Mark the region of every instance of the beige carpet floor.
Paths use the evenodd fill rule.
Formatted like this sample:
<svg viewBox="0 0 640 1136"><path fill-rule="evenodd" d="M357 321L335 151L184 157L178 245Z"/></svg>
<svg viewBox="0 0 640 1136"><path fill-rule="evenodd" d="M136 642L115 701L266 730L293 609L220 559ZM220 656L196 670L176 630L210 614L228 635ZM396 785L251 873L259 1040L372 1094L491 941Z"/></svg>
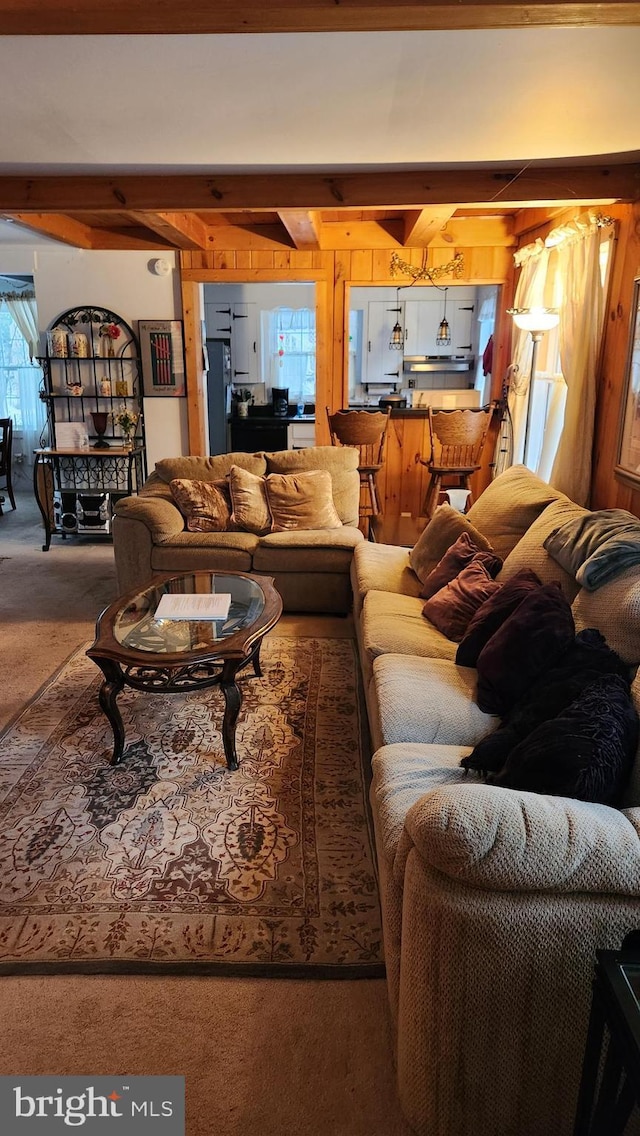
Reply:
<svg viewBox="0 0 640 1136"><path fill-rule="evenodd" d="M323 981L249 979L56 976L0 979L0 1074L74 1073L109 1074L173 1073L186 1075L188 1136L298 1136L410 1136L397 1103L385 982L381 980ZM51 551L43 554L39 515L28 491L18 495L18 510L0 515L0 727L10 719L78 644L91 637L96 614L115 596L112 544L89 538L53 538ZM354 632L349 618L284 616L276 628L276 635L350 636Z"/></svg>

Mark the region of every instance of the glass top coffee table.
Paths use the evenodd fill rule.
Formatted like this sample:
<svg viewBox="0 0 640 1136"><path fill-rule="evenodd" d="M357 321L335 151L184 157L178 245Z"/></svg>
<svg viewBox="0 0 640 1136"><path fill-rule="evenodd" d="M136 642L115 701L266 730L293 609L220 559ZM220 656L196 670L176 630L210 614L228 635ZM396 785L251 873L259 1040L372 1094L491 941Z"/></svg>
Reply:
<svg viewBox="0 0 640 1136"><path fill-rule="evenodd" d="M125 686L152 693L185 692L221 685L225 700L222 734L227 767L233 771L238 768L235 744L235 728L241 704L241 693L236 680L239 672L251 662L256 676L260 676L260 647L265 634L275 626L282 612L282 601L270 577L234 572L219 573L197 572L183 575L156 576L142 589L119 598L102 612L97 621L95 642L86 653L105 674L99 696L101 706L113 729L114 745L111 763L118 764L124 756L125 730L116 699ZM156 611L164 595L200 597L221 594L230 594L231 600L227 616L219 619L156 619Z"/></svg>

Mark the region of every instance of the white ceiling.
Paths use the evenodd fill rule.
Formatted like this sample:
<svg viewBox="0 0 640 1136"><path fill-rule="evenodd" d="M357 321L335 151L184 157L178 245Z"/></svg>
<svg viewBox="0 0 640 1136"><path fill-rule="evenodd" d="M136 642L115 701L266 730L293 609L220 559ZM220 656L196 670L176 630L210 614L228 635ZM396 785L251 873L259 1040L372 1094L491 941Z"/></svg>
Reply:
<svg viewBox="0 0 640 1136"><path fill-rule="evenodd" d="M108 169L151 172L163 169L190 172L225 168L236 172L317 167L343 168L525 161L606 154L640 150L640 27L569 29L545 28L471 31L213 36L0 37L0 172L98 172Z"/></svg>

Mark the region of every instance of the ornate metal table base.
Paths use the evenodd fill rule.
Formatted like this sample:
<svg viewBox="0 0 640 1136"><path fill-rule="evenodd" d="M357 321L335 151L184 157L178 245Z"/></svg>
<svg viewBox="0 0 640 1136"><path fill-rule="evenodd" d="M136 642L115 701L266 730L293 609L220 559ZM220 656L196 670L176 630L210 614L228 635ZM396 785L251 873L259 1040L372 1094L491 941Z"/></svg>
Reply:
<svg viewBox="0 0 640 1136"><path fill-rule="evenodd" d="M222 734L226 763L229 770L238 770L238 764L235 745L236 725L243 697L235 679L240 671L251 662L256 677L261 677L260 658L261 638L245 658L229 659L218 662L195 662L191 664L159 667L153 666L122 666L114 660L100 654L94 647L86 652L99 666L105 677L99 692L100 705L113 728L114 744L111 764L119 764L125 755L125 729L117 703L117 697L125 686L152 693L176 693L209 688L215 685L221 685L225 701L222 729Z"/></svg>

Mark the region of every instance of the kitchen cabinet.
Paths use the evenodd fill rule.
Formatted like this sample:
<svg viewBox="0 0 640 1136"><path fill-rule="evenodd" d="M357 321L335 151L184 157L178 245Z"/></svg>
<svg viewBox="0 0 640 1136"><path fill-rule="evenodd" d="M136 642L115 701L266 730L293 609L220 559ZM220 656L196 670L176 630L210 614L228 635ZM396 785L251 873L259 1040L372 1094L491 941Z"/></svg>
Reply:
<svg viewBox="0 0 640 1136"><path fill-rule="evenodd" d="M315 422L301 420L290 422L288 428L288 449L293 450L301 449L315 446Z"/></svg>
<svg viewBox="0 0 640 1136"><path fill-rule="evenodd" d="M405 354L412 356L417 355L443 356L458 355L469 357L475 355L477 343L477 323L475 309L475 289L456 286L447 289L446 316L451 332L451 344L439 346L436 342L437 332L445 310L444 291L439 291L432 297L405 301Z"/></svg>
<svg viewBox="0 0 640 1136"><path fill-rule="evenodd" d="M365 349L363 353L364 363L362 381L363 385L374 384L382 390L395 389L401 379L403 352L389 348L389 341L393 327L397 321L404 327L404 303L397 304L392 301L370 301L367 305L367 325L364 338ZM371 393L376 394L375 388Z"/></svg>
<svg viewBox="0 0 640 1136"><path fill-rule="evenodd" d="M261 382L258 360L258 320L257 305L253 303L227 303L207 304L207 317L206 321L207 337L229 339L231 351L231 381L239 386L255 384Z"/></svg>

